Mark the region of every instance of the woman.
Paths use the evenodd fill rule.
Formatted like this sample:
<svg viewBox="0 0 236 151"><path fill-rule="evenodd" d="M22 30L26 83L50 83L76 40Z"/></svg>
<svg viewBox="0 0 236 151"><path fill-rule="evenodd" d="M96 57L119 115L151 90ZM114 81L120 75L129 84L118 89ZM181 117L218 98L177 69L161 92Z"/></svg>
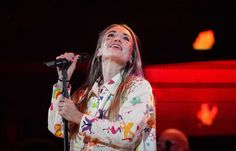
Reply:
<svg viewBox="0 0 236 151"><path fill-rule="evenodd" d="M59 137L63 137L62 130L62 117L69 121L69 131L70 151L89 150L129 150L152 151L156 150L155 112L154 100L151 87L149 83L143 76L141 60L139 50L138 39L134 32L126 25L114 24L105 29L100 35L95 53L91 63L89 75L85 84L82 88L78 88L69 99L60 96L62 87L61 78L61 72L58 68L59 81L54 85L51 105L49 109L48 122L48 128L53 134ZM65 58L72 62L67 71L69 82L75 68L77 60L79 56L72 53L65 53L56 58ZM68 89L70 92L70 86L68 81Z"/></svg>

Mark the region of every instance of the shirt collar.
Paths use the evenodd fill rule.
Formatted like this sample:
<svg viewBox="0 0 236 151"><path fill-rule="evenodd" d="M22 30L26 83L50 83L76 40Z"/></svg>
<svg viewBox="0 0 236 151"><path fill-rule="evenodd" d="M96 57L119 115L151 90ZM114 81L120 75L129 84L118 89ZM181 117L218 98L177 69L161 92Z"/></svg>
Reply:
<svg viewBox="0 0 236 151"><path fill-rule="evenodd" d="M105 83L102 87L104 87L113 95L114 95L117 89L121 82L122 78L121 73L119 73L115 75L112 79L108 80L109 81ZM93 92L97 97L98 95L98 91L100 78L98 78L94 84L90 92Z"/></svg>
<svg viewBox="0 0 236 151"><path fill-rule="evenodd" d="M105 83L104 86L105 87L106 87L109 92L113 95L117 92L116 91L122 80L122 78L121 73L119 73L112 78L113 79L107 80L109 81Z"/></svg>

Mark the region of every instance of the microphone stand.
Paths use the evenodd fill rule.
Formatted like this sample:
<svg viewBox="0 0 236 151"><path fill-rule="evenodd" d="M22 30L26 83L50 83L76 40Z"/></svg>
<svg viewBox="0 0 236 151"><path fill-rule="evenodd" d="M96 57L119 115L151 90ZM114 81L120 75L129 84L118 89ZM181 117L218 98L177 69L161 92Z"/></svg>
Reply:
<svg viewBox="0 0 236 151"><path fill-rule="evenodd" d="M60 64L57 64L57 62L45 62L46 65L50 67L59 67L61 69L62 73L62 94L65 98L69 98L69 95L67 89L67 82L66 84L67 78L67 70L70 65L70 63L64 60L63 62L60 62ZM69 151L68 146L68 122L67 120L63 118L64 128L63 127L64 141L64 151Z"/></svg>
<svg viewBox="0 0 236 151"><path fill-rule="evenodd" d="M67 82L66 84L67 78L67 70L68 66L67 68L68 65L62 65L66 67L63 67L61 68L62 72L62 77L63 75L62 80L62 85L63 83L62 90L62 94L65 98L69 98L69 95L67 89ZM68 122L67 120L63 118L64 127L63 131L64 137L64 151L69 151L68 148Z"/></svg>
<svg viewBox="0 0 236 151"><path fill-rule="evenodd" d="M62 94L65 98L69 98L69 95L67 89L67 71L68 68L71 64L71 62L69 62L65 59L57 59L56 61L44 62L48 67L59 67L61 69L62 73ZM69 151L68 146L68 122L67 120L63 118L64 127L63 131L64 137L64 151ZM80 56L77 61L81 63L84 62L88 61L90 56L89 54L85 53L81 53Z"/></svg>

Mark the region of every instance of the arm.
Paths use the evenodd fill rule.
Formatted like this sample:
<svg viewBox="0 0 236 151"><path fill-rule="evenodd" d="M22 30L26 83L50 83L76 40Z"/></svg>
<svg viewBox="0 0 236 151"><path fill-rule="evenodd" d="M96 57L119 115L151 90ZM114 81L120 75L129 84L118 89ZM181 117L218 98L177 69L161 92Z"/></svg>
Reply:
<svg viewBox="0 0 236 151"><path fill-rule="evenodd" d="M55 135L55 136L59 137L63 137L63 124L62 117L59 115L58 110L58 105L59 101L62 96L62 90L61 83L59 82L53 86L53 91L52 95L51 102L48 112L48 127L49 131ZM68 89L68 93L70 94L71 87L69 84Z"/></svg>
<svg viewBox="0 0 236 151"><path fill-rule="evenodd" d="M48 111L48 127L49 131L53 133L54 135L59 137L63 137L62 131L63 129L63 125L62 118L58 113L58 107L59 101L62 96L62 82L59 80L62 79L62 71L57 66L58 78L59 79L58 82L53 86L53 90L50 107ZM68 69L67 70L67 79L69 82L71 78L73 73L76 66L77 58L78 60L79 55L75 55L74 53L69 53L65 52L65 53L57 57L56 58L56 59L65 58L69 61L71 61L72 62ZM69 83L67 83L68 91L69 95L71 89Z"/></svg>
<svg viewBox="0 0 236 151"><path fill-rule="evenodd" d="M92 117L88 115L83 115L80 125L79 132L92 138L95 138L105 143L110 143L117 146L122 147L134 146L141 133L143 129L147 127L148 120L152 118L152 115L154 111L154 104L152 94L152 90L150 84L146 80L142 79L135 79L131 87L128 91L130 91L125 98L124 103L121 107L119 113L119 120L113 122L106 119L100 119Z"/></svg>

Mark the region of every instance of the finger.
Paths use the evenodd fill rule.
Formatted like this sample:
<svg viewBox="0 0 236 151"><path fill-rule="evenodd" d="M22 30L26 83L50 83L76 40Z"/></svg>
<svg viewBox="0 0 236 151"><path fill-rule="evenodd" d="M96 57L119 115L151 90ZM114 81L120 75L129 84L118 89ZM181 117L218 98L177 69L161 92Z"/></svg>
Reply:
<svg viewBox="0 0 236 151"><path fill-rule="evenodd" d="M70 60L68 61L73 61L74 56L75 57L74 53L68 52L70 53L66 53L65 55L66 59Z"/></svg>
<svg viewBox="0 0 236 151"><path fill-rule="evenodd" d="M68 51L67 56L74 57L76 55L74 53L70 52L69 53Z"/></svg>
<svg viewBox="0 0 236 151"><path fill-rule="evenodd" d="M63 102L59 102L58 105L58 107L63 107L64 103L63 105Z"/></svg>
<svg viewBox="0 0 236 151"><path fill-rule="evenodd" d="M59 55L61 56L57 56L56 59L59 59L64 58L64 55Z"/></svg>
<svg viewBox="0 0 236 151"><path fill-rule="evenodd" d="M72 60L72 64L70 65L76 66L77 61L79 57L78 55L77 55L73 57Z"/></svg>
<svg viewBox="0 0 236 151"><path fill-rule="evenodd" d="M71 99L64 97L64 102L67 103L73 102Z"/></svg>
<svg viewBox="0 0 236 151"><path fill-rule="evenodd" d="M63 118L64 116L64 112L61 110L59 110L58 114L59 112L59 116L60 114Z"/></svg>
<svg viewBox="0 0 236 151"><path fill-rule="evenodd" d="M75 55L73 58L73 63L75 61L76 63L77 61L80 56L79 55Z"/></svg>
<svg viewBox="0 0 236 151"><path fill-rule="evenodd" d="M60 99L59 102L65 102L65 99Z"/></svg>
<svg viewBox="0 0 236 151"><path fill-rule="evenodd" d="M74 53L70 53L66 52L64 54L60 54L62 55L56 57L56 59L63 59L64 58L68 60L69 61L73 61L74 55L75 57Z"/></svg>
<svg viewBox="0 0 236 151"><path fill-rule="evenodd" d="M65 102L65 97L63 96L62 95L59 99L59 103L64 102Z"/></svg>

